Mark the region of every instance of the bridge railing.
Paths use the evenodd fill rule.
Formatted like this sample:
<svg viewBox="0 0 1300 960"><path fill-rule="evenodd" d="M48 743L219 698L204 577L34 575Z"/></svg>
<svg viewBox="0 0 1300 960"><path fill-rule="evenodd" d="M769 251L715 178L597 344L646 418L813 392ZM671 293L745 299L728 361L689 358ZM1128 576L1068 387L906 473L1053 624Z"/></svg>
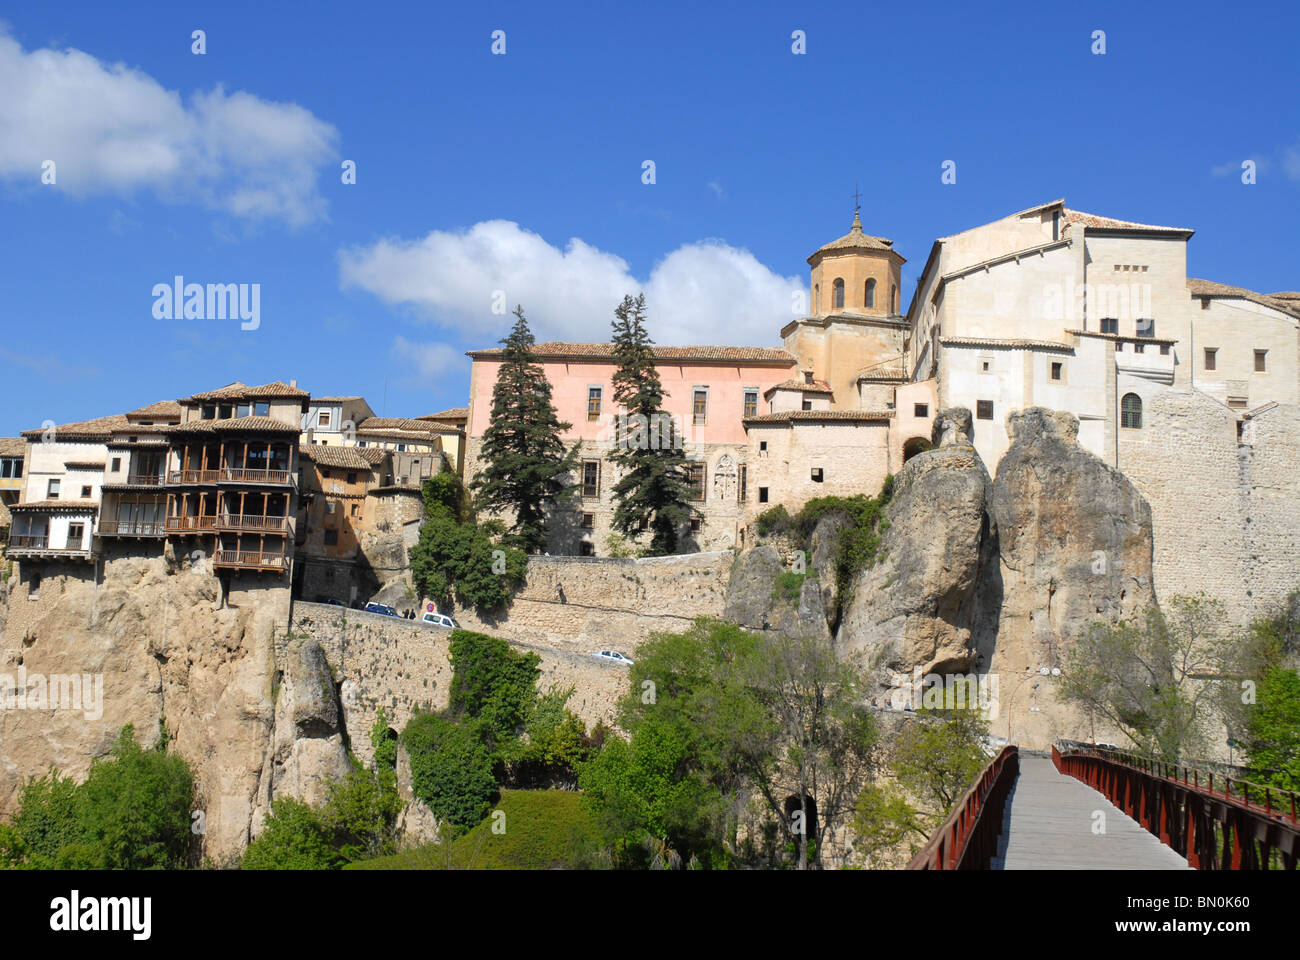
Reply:
<svg viewBox="0 0 1300 960"><path fill-rule="evenodd" d="M907 870L988 870L990 860L996 853L1007 798L1019 772L1018 747L1011 745L1004 748L987 766L934 834L931 840L909 863Z"/></svg>
<svg viewBox="0 0 1300 960"><path fill-rule="evenodd" d="M1295 792L1253 783L1221 773L1208 772L1186 765L1161 761L1112 748L1065 742L1063 751L1053 744L1052 757L1058 771L1087 783L1198 869L1295 869L1300 849L1300 822L1296 821L1299 798Z"/></svg>

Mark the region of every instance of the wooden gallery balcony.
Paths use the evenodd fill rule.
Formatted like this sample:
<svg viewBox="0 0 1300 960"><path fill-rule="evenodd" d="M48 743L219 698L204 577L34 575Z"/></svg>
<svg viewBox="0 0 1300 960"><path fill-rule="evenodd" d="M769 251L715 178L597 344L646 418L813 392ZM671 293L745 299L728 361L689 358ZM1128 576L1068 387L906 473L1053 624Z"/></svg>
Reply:
<svg viewBox="0 0 1300 960"><path fill-rule="evenodd" d="M216 529L222 531L262 533L266 534L287 535L290 531L289 516L267 516L251 514L224 514L216 517Z"/></svg>
<svg viewBox="0 0 1300 960"><path fill-rule="evenodd" d="M170 516L165 519L165 529L168 534L180 534L211 533L215 532L217 517L213 515L192 515L188 516Z"/></svg>
<svg viewBox="0 0 1300 960"><path fill-rule="evenodd" d="M133 537L146 537L163 536L167 529L164 521L101 519L97 532L99 536Z"/></svg>
<svg viewBox="0 0 1300 960"><path fill-rule="evenodd" d="M246 550L218 550L213 557L214 566L220 568L282 572L288 568L288 557L283 553L265 552Z"/></svg>

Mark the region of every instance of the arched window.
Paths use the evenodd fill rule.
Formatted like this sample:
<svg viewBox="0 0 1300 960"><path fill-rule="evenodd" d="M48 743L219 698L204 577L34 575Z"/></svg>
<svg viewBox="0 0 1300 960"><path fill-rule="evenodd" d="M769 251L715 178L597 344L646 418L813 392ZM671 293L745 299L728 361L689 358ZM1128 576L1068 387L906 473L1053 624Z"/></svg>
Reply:
<svg viewBox="0 0 1300 960"><path fill-rule="evenodd" d="M1121 427L1137 429L1142 428L1142 401L1140 397L1132 392L1123 396L1121 403Z"/></svg>
<svg viewBox="0 0 1300 960"><path fill-rule="evenodd" d="M838 277L833 283L833 307L841 310L844 306L844 281Z"/></svg>
<svg viewBox="0 0 1300 960"><path fill-rule="evenodd" d="M891 314L897 314L898 310L897 299L897 286L891 284L890 293L890 310Z"/></svg>
<svg viewBox="0 0 1300 960"><path fill-rule="evenodd" d="M864 306L868 308L874 307L875 296L876 280L873 278L866 281L865 286Z"/></svg>

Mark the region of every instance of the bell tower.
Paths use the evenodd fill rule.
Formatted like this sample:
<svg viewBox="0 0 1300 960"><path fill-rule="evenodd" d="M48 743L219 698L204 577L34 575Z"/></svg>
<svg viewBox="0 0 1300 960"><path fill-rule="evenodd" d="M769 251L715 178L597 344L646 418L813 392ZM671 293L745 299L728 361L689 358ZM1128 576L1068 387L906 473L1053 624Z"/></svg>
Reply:
<svg viewBox="0 0 1300 960"><path fill-rule="evenodd" d="M891 239L864 234L859 211L855 210L852 226L848 234L821 247L808 258L811 269L811 315L821 317L839 314L852 316L891 317L900 315L900 274L904 258L893 250Z"/></svg>

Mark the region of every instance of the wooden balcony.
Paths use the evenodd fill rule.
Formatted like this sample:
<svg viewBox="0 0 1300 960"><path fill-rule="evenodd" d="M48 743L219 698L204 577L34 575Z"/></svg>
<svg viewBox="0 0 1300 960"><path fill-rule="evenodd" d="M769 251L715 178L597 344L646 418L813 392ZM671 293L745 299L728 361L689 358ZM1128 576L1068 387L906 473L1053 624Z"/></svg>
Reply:
<svg viewBox="0 0 1300 960"><path fill-rule="evenodd" d="M281 572L288 567L288 557L281 553L266 553L255 551L221 550L215 553L213 558L214 566L236 569L251 569Z"/></svg>
<svg viewBox="0 0 1300 960"><path fill-rule="evenodd" d="M176 534L200 532L211 532L215 530L217 518L213 515L206 516L177 516L167 517L165 521L165 531L169 534Z"/></svg>
<svg viewBox="0 0 1300 960"><path fill-rule="evenodd" d="M165 521L135 521L107 520L101 519L99 524L98 535L103 536L123 536L148 537L163 536L167 531Z"/></svg>
<svg viewBox="0 0 1300 960"><path fill-rule="evenodd" d="M44 535L14 535L9 538L8 545L8 550L21 549L45 549L48 541L48 537Z"/></svg>
<svg viewBox="0 0 1300 960"><path fill-rule="evenodd" d="M11 558L82 559L89 559L93 556L91 550L79 543L56 546L50 545L48 535L13 535L9 538L6 555Z"/></svg>
<svg viewBox="0 0 1300 960"><path fill-rule="evenodd" d="M168 481L166 475L162 474L143 474L129 476L125 483L129 485L156 486L161 486Z"/></svg>
<svg viewBox="0 0 1300 960"><path fill-rule="evenodd" d="M283 486L292 485L295 477L289 470L262 469L223 467L220 471L220 482L225 483L250 484L263 484Z"/></svg>
<svg viewBox="0 0 1300 960"><path fill-rule="evenodd" d="M285 516L273 516L226 514L217 517L216 528L223 531L250 531L258 533L271 533L283 535L289 532L289 518Z"/></svg>
<svg viewBox="0 0 1300 960"><path fill-rule="evenodd" d="M218 482L219 470L190 470L174 470L167 473L166 484L171 485L214 485Z"/></svg>

